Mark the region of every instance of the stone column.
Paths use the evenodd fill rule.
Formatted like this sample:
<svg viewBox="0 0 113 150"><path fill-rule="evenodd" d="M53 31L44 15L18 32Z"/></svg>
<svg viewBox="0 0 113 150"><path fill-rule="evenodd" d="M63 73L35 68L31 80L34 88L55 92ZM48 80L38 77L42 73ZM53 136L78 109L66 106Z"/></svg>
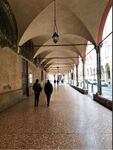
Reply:
<svg viewBox="0 0 113 150"><path fill-rule="evenodd" d="M83 89L85 89L85 59L82 58L83 70L82 69L83 73Z"/></svg>
<svg viewBox="0 0 113 150"><path fill-rule="evenodd" d="M55 78L56 76L54 73L54 81L57 79Z"/></svg>
<svg viewBox="0 0 113 150"><path fill-rule="evenodd" d="M78 63L76 66L76 86L79 86L78 77Z"/></svg>
<svg viewBox="0 0 113 150"><path fill-rule="evenodd" d="M101 62L100 49L100 45L96 45L95 47L97 60L97 92L100 96L102 94L101 81Z"/></svg>
<svg viewBox="0 0 113 150"><path fill-rule="evenodd" d="M68 84L70 84L70 70L68 73Z"/></svg>
<svg viewBox="0 0 113 150"><path fill-rule="evenodd" d="M71 74L71 84L74 85L74 69L72 67L71 71L70 76Z"/></svg>

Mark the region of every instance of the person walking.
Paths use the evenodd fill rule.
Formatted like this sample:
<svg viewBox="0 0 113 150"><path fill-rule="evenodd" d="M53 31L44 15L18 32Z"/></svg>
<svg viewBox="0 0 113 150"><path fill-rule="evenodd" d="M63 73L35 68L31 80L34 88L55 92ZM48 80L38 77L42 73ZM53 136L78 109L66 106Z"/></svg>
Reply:
<svg viewBox="0 0 113 150"><path fill-rule="evenodd" d="M53 87L49 80L47 80L47 82L44 87L44 89L47 99L47 105L49 108L50 102L51 95L53 91Z"/></svg>
<svg viewBox="0 0 113 150"><path fill-rule="evenodd" d="M35 98L34 102L35 100L35 104L33 105L38 106L40 93L42 90L42 88L39 82L39 79L36 79L36 81L33 86L33 87Z"/></svg>

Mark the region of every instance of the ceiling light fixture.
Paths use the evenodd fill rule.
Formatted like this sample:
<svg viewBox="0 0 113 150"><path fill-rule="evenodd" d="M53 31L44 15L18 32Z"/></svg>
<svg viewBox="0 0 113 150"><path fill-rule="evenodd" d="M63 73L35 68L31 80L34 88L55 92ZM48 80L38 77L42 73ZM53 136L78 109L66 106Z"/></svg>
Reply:
<svg viewBox="0 0 113 150"><path fill-rule="evenodd" d="M58 42L59 38L57 25L56 20L56 0L54 0L54 27L53 31L54 29L52 37L54 43L56 44Z"/></svg>

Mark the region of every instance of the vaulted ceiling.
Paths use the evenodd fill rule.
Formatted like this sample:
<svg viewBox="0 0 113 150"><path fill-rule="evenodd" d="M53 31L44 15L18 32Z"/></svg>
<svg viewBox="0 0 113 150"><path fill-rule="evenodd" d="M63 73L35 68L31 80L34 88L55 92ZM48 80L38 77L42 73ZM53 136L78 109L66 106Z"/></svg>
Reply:
<svg viewBox="0 0 113 150"><path fill-rule="evenodd" d="M32 39L34 46L35 44L34 54L33 58L40 58L40 64L47 70L53 73L57 71L58 65L62 73L63 72L68 72L73 65L78 63L78 57L83 57L85 53L85 45L89 40L93 44L97 43L99 30L102 20L105 11L109 4L111 4L111 0L56 0L56 17L59 36L59 40L57 44L54 44L52 40L54 21L54 0L8 0L9 3L16 19L19 34L18 35L18 45L21 46L28 41ZM75 45L80 44L82 45Z"/></svg>

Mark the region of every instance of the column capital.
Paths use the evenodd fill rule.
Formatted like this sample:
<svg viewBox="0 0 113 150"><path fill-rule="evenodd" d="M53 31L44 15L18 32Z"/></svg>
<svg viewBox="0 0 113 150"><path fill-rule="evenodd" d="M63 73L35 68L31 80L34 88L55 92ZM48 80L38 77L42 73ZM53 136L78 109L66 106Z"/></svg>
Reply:
<svg viewBox="0 0 113 150"><path fill-rule="evenodd" d="M82 57L81 60L84 64L86 60L86 58Z"/></svg>
<svg viewBox="0 0 113 150"><path fill-rule="evenodd" d="M102 48L102 43L98 44L95 44L94 47L97 53L98 51L99 53L101 46Z"/></svg>

